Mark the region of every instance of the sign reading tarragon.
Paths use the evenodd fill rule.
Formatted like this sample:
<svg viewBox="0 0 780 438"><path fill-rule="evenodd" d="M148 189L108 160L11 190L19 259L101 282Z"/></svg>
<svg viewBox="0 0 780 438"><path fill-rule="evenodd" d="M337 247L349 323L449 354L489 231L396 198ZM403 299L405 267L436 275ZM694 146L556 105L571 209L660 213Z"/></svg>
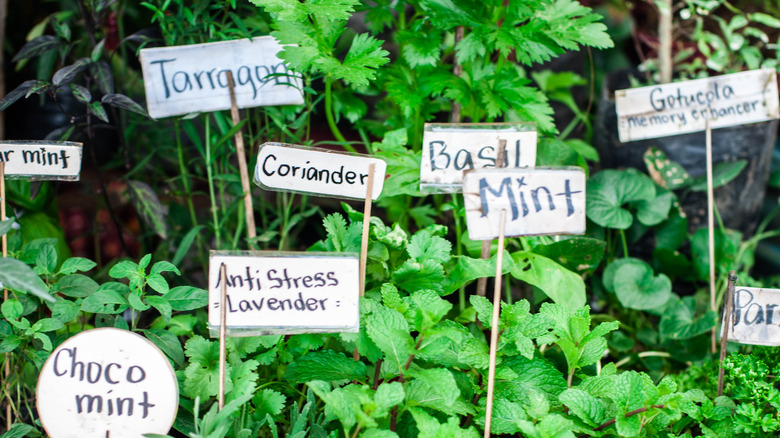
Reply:
<svg viewBox="0 0 780 438"><path fill-rule="evenodd" d="M255 38L193 45L146 49L141 50L140 57L143 72L148 111L153 118L230 109L231 103L228 88L227 72L232 72L238 108L279 105L303 105L301 78L287 71L286 65L276 55L283 47L272 37Z"/></svg>
<svg viewBox="0 0 780 438"><path fill-rule="evenodd" d="M466 174L463 187L467 224L470 240L490 240L499 236L501 210L506 210L504 236L564 234L583 234L585 230L585 174L581 168L572 167L561 169L538 168L520 169L483 169Z"/></svg>
<svg viewBox="0 0 780 438"><path fill-rule="evenodd" d="M619 136L621 142L668 136L705 130L708 117L712 129L764 121L780 118L776 73L775 69L763 69L682 82L620 90L615 93Z"/></svg>

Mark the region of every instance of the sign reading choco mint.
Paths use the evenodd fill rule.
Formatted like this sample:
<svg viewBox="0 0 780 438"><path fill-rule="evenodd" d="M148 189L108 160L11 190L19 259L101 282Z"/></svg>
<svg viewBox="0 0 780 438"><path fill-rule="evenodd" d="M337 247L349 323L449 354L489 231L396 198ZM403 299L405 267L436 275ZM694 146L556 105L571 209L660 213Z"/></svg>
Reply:
<svg viewBox="0 0 780 438"><path fill-rule="evenodd" d="M53 438L124 438L138 438L147 433L166 434L172 426L178 407L178 386L176 377L168 359L157 347L145 338L129 331L112 328L100 328L82 332L68 339L53 351L42 368L37 385L37 409L42 424L48 435Z"/></svg>
<svg viewBox="0 0 780 438"><path fill-rule="evenodd" d="M303 105L303 98L301 93L302 83L298 76L290 72L277 54L283 47L272 36L194 45L144 49L140 53L148 110L153 118L230 109L231 103L228 88L227 71L233 74L237 105L241 108L278 105Z"/></svg>
<svg viewBox="0 0 780 438"><path fill-rule="evenodd" d="M776 73L775 69L763 69L682 82L620 90L615 93L619 136L621 142L668 136L705 130L708 117L712 129L764 121L780 118Z"/></svg>
<svg viewBox="0 0 780 438"><path fill-rule="evenodd" d="M732 315L732 325L729 331L728 341L746 344L774 346L780 346L780 290L772 289L737 287L734 292Z"/></svg>
<svg viewBox="0 0 780 438"><path fill-rule="evenodd" d="M370 164L374 163L374 174L371 198L375 200L381 193L386 170L386 163L381 159L368 156L339 153L327 150L279 143L266 143L260 146L254 177L254 181L260 188L356 199L366 199Z"/></svg>
<svg viewBox="0 0 780 438"><path fill-rule="evenodd" d="M583 234L585 230L585 172L579 167L570 167L561 169L539 168L517 169L482 169L466 174L463 186L463 190L469 238L473 240L489 240L499 237L501 210L506 210L504 236L564 234Z"/></svg>
<svg viewBox="0 0 780 438"><path fill-rule="evenodd" d="M537 132L534 123L487 123L483 124L425 124L420 175L420 189L427 192L459 192L462 188L464 172L476 169L498 167L517 168L534 166L536 159ZM498 149L500 140L506 140L504 166L496 166Z"/></svg>
<svg viewBox="0 0 780 438"><path fill-rule="evenodd" d="M73 142L25 141L2 141L0 145L0 162L5 162L5 178L10 179L55 180L79 180L82 158L82 144Z"/></svg>
<svg viewBox="0 0 780 438"><path fill-rule="evenodd" d="M220 328L221 306L225 306L225 322L228 332L234 335L357 332L359 322L358 297L359 264L357 256L353 254L336 255L328 253L267 253L257 252L227 253L211 252L209 266L209 324L213 334ZM222 286L226 287L226 301L221 303ZM226 275L222 276L222 265L226 270Z"/></svg>

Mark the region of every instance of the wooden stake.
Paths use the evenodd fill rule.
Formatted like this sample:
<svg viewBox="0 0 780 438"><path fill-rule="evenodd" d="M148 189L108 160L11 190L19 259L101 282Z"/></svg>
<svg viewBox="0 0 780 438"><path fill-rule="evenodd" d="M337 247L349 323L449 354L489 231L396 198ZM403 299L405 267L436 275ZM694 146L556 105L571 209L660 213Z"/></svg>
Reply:
<svg viewBox="0 0 780 438"><path fill-rule="evenodd" d="M247 235L250 247L255 247L253 240L256 236L256 230L251 193L251 188L248 173L244 143L241 130L235 133L234 137L236 145L240 175L244 197L244 202L247 230ZM234 84L232 72L228 70L227 73L228 86L231 103L231 115L234 126L237 126L240 122L239 114L234 89Z"/></svg>
<svg viewBox="0 0 780 438"><path fill-rule="evenodd" d="M362 236L361 247L360 270L359 279L360 289L360 296L363 297L365 290L366 272L369 231L369 224L371 216L373 185L375 167L375 163L369 163L367 190L364 206L364 210Z"/></svg>
<svg viewBox="0 0 780 438"><path fill-rule="evenodd" d="M710 300L711 311L716 312L715 270L715 254L714 231L714 207L712 149L711 129L709 117L706 118L706 161L707 183L707 205L708 227L709 259ZM711 335L711 350L713 354L716 352L717 340L716 328L713 328Z"/></svg>
<svg viewBox="0 0 780 438"><path fill-rule="evenodd" d="M672 0L662 0L657 3L663 5L659 7L659 21L658 25L659 41L659 47L658 51L660 83L671 83L673 70L672 53L673 23L673 4Z"/></svg>
<svg viewBox="0 0 780 438"><path fill-rule="evenodd" d="M720 363L718 375L718 383L717 396L723 395L724 379L724 370L723 365L727 352L727 343L730 332L730 329L734 323L731 316L734 305L734 291L737 278L734 270L730 270L728 278L727 294L723 306L723 330L721 335L720 352Z"/></svg>
<svg viewBox="0 0 780 438"><path fill-rule="evenodd" d="M13 423L12 418L12 399L10 394L11 388L10 383L11 365L10 367L11 356L10 352L6 352L4 359L4 379L6 383L6 393L7 397L6 408L6 431L10 430ZM6 220L6 200L4 162L0 162L0 221ZM2 249L2 258L7 257L7 233L0 238ZM9 299L8 290L3 288L3 298L4 302Z"/></svg>
<svg viewBox="0 0 780 438"><path fill-rule="evenodd" d="M227 282L223 281L221 291L220 319L219 348L219 373L218 396L218 409L220 410L224 407L225 397L226 351L226 324ZM227 273L226 264L221 264L220 271L221 278L227 278Z"/></svg>
<svg viewBox="0 0 780 438"><path fill-rule="evenodd" d="M506 210L501 210L496 267L496 272L494 284L493 309L491 329L491 335L488 376L488 386L485 423L484 438L490 438L493 404L497 347L499 331L499 320L501 297L502 273L504 242Z"/></svg>
<svg viewBox="0 0 780 438"><path fill-rule="evenodd" d="M499 141L496 162L496 168L503 168L505 163L506 151L506 145L507 141L504 139L500 139ZM488 259L490 255L492 240L486 240L482 242L481 251L481 259ZM486 293L487 277L482 277L477 280L477 296L485 296Z"/></svg>

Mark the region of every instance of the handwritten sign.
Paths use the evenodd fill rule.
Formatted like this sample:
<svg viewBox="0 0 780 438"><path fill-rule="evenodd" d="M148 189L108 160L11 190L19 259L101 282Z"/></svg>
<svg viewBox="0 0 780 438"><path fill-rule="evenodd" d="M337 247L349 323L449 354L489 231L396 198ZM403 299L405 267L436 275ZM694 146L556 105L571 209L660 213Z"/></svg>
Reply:
<svg viewBox="0 0 780 438"><path fill-rule="evenodd" d="M212 252L209 265L209 324L213 334L218 332L220 324L220 305L226 305L226 325L229 333L236 335L351 332L357 332L359 327L359 310L358 306L359 288L358 280L359 264L355 254L338 255L327 253L246 253L231 254ZM221 288L227 286L226 302L221 304ZM226 278L221 275L221 266L226 265Z"/></svg>
<svg viewBox="0 0 780 438"><path fill-rule="evenodd" d="M462 188L464 172L476 169L496 167L496 159L500 140L506 140L506 153L504 167L510 168L531 167L535 166L537 135L534 123L492 124L426 124L424 129L420 181L420 189L427 192L459 192Z"/></svg>
<svg viewBox="0 0 780 438"><path fill-rule="evenodd" d="M0 146L0 161L5 162L5 178L10 179L53 180L71 180L75 181L79 179L82 157L82 144L73 142L25 141L1 141Z"/></svg>
<svg viewBox="0 0 780 438"><path fill-rule="evenodd" d="M467 224L470 240L489 240L499 236L501 210L506 210L505 236L564 234L584 234L586 225L585 216L585 173L581 168L570 167L562 169L539 168L533 169L483 169L466 174L463 189Z"/></svg>
<svg viewBox="0 0 780 438"><path fill-rule="evenodd" d="M82 332L68 339L55 349L45 363L39 376L37 388L37 408L43 427L51 438L68 437L103 438L110 434L111 438L137 438L146 433L166 434L170 429L175 418L178 404L178 389L176 377L168 360L156 346L143 337L129 331L112 328L100 328Z"/></svg>
<svg viewBox="0 0 780 438"><path fill-rule="evenodd" d="M780 118L776 73L775 69L763 69L682 82L623 90L615 92L619 137L621 142L668 136L705 130L708 117L712 129L764 121Z"/></svg>
<svg viewBox="0 0 780 438"><path fill-rule="evenodd" d="M745 344L774 346L780 346L780 290L772 289L737 287L734 291L732 314L732 326L729 331L728 341Z"/></svg>
<svg viewBox="0 0 780 438"><path fill-rule="evenodd" d="M356 199L365 199L367 195L367 187L370 163L375 163L374 180L371 197L375 200L381 193L386 170L386 163L381 159L368 156L339 153L327 150L279 143L265 143L259 149L254 181L257 185L265 189L288 191Z"/></svg>
<svg viewBox="0 0 780 438"><path fill-rule="evenodd" d="M148 111L153 118L158 118L186 114L231 109L228 87L227 71L232 72L235 82L235 91L238 108L278 105L303 105L302 84L300 77L289 72L285 64L276 55L283 47L272 36L254 38L194 45L146 49L141 50L140 57L144 80Z"/></svg>

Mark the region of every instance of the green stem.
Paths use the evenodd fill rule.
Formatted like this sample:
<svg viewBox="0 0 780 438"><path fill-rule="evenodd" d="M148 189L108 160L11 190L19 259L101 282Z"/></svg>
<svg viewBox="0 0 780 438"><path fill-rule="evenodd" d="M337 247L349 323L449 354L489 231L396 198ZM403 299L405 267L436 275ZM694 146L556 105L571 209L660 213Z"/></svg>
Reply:
<svg viewBox="0 0 780 438"><path fill-rule="evenodd" d="M333 113L332 90L332 80L331 76L325 75L325 112L328 125L331 131L338 142L342 143L342 147L349 152L357 152L352 146L348 144L345 138L341 133L337 126Z"/></svg>
<svg viewBox="0 0 780 438"><path fill-rule="evenodd" d="M456 237L455 247L457 256L462 256L463 252L461 237L462 231L462 225L459 213L459 207L458 196L452 194L453 215ZM466 309L465 286L461 286L459 290L459 309L461 313Z"/></svg>
<svg viewBox="0 0 780 438"><path fill-rule="evenodd" d="M211 153L210 124L210 117L208 113L206 115L205 131L206 161L206 167L211 206L213 224L215 236L216 249L220 249L221 245L220 230L220 225L217 212L216 198L214 186L213 172L213 168L212 168L214 160Z"/></svg>
<svg viewBox="0 0 780 438"><path fill-rule="evenodd" d="M628 247L627 243L627 239L625 233L625 231L621 229L622 230L618 230L620 236L623 249L624 257L629 257Z"/></svg>

